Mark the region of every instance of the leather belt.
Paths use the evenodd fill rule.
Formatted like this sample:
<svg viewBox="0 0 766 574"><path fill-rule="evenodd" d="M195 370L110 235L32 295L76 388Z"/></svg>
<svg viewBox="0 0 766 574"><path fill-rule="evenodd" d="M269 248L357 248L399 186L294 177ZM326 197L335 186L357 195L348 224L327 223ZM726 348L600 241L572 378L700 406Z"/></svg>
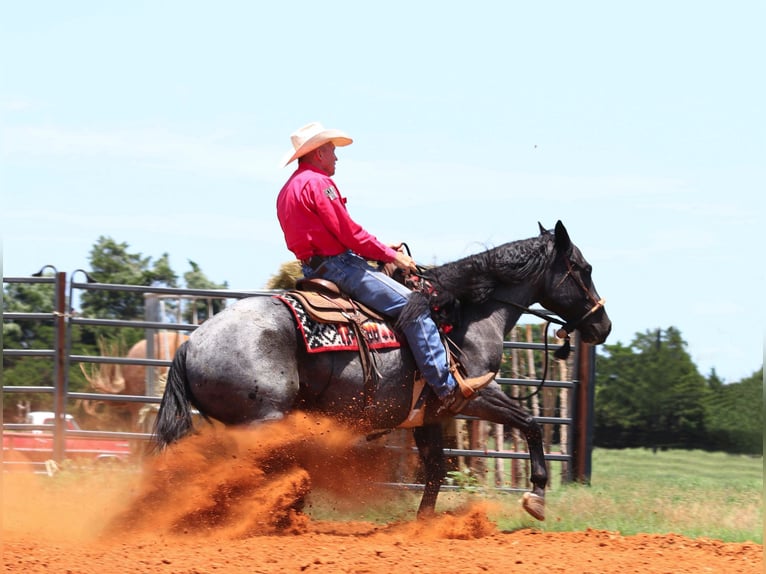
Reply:
<svg viewBox="0 0 766 574"><path fill-rule="evenodd" d="M316 271L328 258L328 257L317 255L312 255L309 259L301 260L301 263L308 266L312 269Z"/></svg>

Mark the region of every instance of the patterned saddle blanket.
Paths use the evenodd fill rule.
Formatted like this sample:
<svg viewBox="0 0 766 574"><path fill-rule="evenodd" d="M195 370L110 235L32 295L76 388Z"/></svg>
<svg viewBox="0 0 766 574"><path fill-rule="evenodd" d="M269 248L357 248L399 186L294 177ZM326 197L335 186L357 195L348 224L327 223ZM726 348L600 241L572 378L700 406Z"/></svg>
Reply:
<svg viewBox="0 0 766 574"><path fill-rule="evenodd" d="M303 338L308 352L313 353L332 351L359 351L359 342L357 336L357 331L363 333L368 349L399 348L401 343L393 329L379 316L358 315L354 317L360 329L351 324L350 312L339 309L335 309L328 315L320 320L315 318L307 311L306 306L305 293L291 291L274 297L284 302L294 315L298 329Z"/></svg>

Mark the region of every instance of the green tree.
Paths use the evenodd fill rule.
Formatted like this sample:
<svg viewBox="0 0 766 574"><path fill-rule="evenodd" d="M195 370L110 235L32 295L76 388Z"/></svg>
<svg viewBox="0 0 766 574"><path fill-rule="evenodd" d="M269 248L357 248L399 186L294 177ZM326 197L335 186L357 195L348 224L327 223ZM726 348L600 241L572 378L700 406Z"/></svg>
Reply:
<svg viewBox="0 0 766 574"><path fill-rule="evenodd" d="M184 312L184 319L187 323L191 323L195 324L200 323L222 310L225 306L225 301L221 299L206 298L192 301L187 307ZM191 289L201 289L205 290L224 289L228 289L228 281L218 285L207 277L196 262L189 260L190 270L185 273L183 277L187 287Z"/></svg>
<svg viewBox="0 0 766 574"><path fill-rule="evenodd" d="M164 254L156 260L130 251L127 244L101 235L91 249L89 256L91 270L88 275L90 281L110 284L178 287L178 277L171 267L168 255ZM81 294L79 303L81 315L97 318L130 320L144 318L145 303L143 293L137 292L85 289ZM123 348L128 348L146 335L143 328L118 328L71 325L71 350L73 354L99 355L99 340L116 342ZM53 321L25 320L3 321L3 347L9 349L54 349L55 334ZM3 312L51 313L54 309L54 286L49 284L9 283L3 289ZM54 364L50 357L11 357L3 355L3 385L50 386L54 383ZM44 393L15 394L15 401L4 403L4 412L11 417L17 401L31 400L33 409L49 409L52 395ZM190 260L191 270L183 275L188 287L203 289L227 288L227 284L218 285L208 279L197 264ZM77 362L69 369L69 389L73 391L87 390L88 384ZM198 311L203 319L222 308L224 302L216 300L210 307L204 302Z"/></svg>
<svg viewBox="0 0 766 574"><path fill-rule="evenodd" d="M708 384L711 390L705 404L706 425L709 435L709 448L741 453L756 454L763 454L763 368L740 382L725 385L711 375Z"/></svg>
<svg viewBox="0 0 766 574"><path fill-rule="evenodd" d="M53 321L17 319L3 322L3 349L50 350L54 348L55 340L55 327ZM54 386L55 365L51 357L13 357L3 354L3 386ZM54 309L54 284L34 284L9 283L3 292L3 313L52 313ZM10 408L15 408L15 404L30 401L37 408L48 408L51 404L50 396L30 394L16 394L4 412L9 415L13 414Z"/></svg>
<svg viewBox="0 0 766 574"><path fill-rule="evenodd" d="M630 346L606 345L596 361L595 443L604 446L691 447L705 444L705 417L704 400L709 391L705 379L698 372L687 351L679 330L671 326L665 331L659 329L636 335Z"/></svg>
<svg viewBox="0 0 766 574"><path fill-rule="evenodd" d="M282 264L277 274L273 275L269 280L266 287L268 289L292 289L295 287L297 279L301 278L303 275L300 262L296 260L293 260Z"/></svg>
<svg viewBox="0 0 766 574"><path fill-rule="evenodd" d="M3 349L53 350L55 346L55 326L52 320L17 319L3 322ZM3 354L3 386L55 386L55 365L52 357L14 357ZM24 283L8 283L3 292L3 313L50 313L54 312L55 288L54 284ZM9 417L13 417L16 403L29 403L32 409L45 410L52 408L52 394L44 393L14 393L13 399L3 404L3 413ZM84 378L78 369L71 368L69 372L69 385L71 390L82 390L85 385ZM73 346L73 353L83 353L83 345Z"/></svg>
<svg viewBox="0 0 766 574"><path fill-rule="evenodd" d="M52 313L54 309L55 288L53 284L39 284L9 283L3 292L3 313ZM43 322L36 320L17 320L3 323L3 348L19 348L40 349L51 348L54 340L54 327L52 322Z"/></svg>
<svg viewBox="0 0 766 574"><path fill-rule="evenodd" d="M112 238L101 236L91 250L89 259L91 267L89 275L96 282L128 285L177 287L178 276L171 269L167 252L153 263L151 257L145 257L139 253L129 253L127 243L118 243ZM90 316L101 318L126 319L136 319L143 318L144 308L144 298L142 293L135 292L88 290L81 297L83 311Z"/></svg>

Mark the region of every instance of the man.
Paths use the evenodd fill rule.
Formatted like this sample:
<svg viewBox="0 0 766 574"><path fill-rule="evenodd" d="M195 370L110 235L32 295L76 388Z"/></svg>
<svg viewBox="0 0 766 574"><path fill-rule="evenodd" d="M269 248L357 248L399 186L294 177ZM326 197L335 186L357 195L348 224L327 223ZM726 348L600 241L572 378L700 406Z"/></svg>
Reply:
<svg viewBox="0 0 766 574"><path fill-rule="evenodd" d="M286 157L285 166L297 159L299 165L281 190L277 199L277 213L288 247L302 263L303 274L307 277L321 277L332 281L353 298L389 317L396 318L407 302L410 290L370 264L368 260L392 264L408 273L417 269L412 258L400 250L401 245L392 246L384 245L351 218L346 207L346 201L331 178L335 174L336 147L351 145L352 139L346 134L336 129L325 129L320 123L310 123L291 135L293 149ZM425 313L401 328L420 372L442 402L442 407L456 414L462 409L467 400L449 369L448 357L437 328L429 313Z"/></svg>

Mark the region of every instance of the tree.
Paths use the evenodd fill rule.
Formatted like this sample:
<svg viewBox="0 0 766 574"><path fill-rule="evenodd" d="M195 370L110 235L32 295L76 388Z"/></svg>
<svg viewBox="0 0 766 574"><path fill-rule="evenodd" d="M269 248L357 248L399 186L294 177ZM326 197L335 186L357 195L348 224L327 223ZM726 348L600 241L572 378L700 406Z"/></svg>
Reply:
<svg viewBox="0 0 766 574"><path fill-rule="evenodd" d="M55 327L52 321L26 320L3 321L3 348L36 350L53 349L55 340ZM55 364L50 358L30 357L12 357L3 355L3 385L12 386L53 386ZM10 283L3 293L3 313L52 313L54 309L54 284L32 284ZM18 395L16 399L23 402L31 398L25 395Z"/></svg>
<svg viewBox="0 0 766 574"><path fill-rule="evenodd" d="M97 282L130 285L177 287L177 276L170 267L167 253L163 254L156 262L152 263L151 257L144 257L139 253L128 253L128 243L119 243L108 237L101 236L90 252L90 260L91 270L88 275ZM82 310L91 316L101 318L137 319L143 318L144 308L143 293L92 290L82 294Z"/></svg>
<svg viewBox="0 0 766 574"><path fill-rule="evenodd" d="M749 454L763 454L763 368L740 382L724 385L715 380L708 383L711 391L705 402L706 424L710 438L709 448Z"/></svg>
<svg viewBox="0 0 766 574"><path fill-rule="evenodd" d="M52 321L18 319L3 322L3 349L53 350L55 346L55 325ZM14 357L3 355L3 386L54 386L55 364L51 357ZM50 313L54 311L55 288L54 284L37 284L11 283L3 291L3 313ZM51 394L31 393L16 393L11 404L4 408L4 412L11 416L16 403L29 403L33 409L44 410L52 408L53 398ZM69 385L72 391L84 390L85 385L84 378L78 369L71 368L69 372ZM83 352L82 345L73 345L73 352L78 353ZM79 331L73 328L74 338Z"/></svg>
<svg viewBox="0 0 766 574"><path fill-rule="evenodd" d="M266 287L268 289L291 289L295 287L297 279L303 277L300 261L294 260L282 264L277 274L272 276L269 280Z"/></svg>
<svg viewBox="0 0 766 574"><path fill-rule="evenodd" d="M224 309L225 301L220 299L193 300L184 312L184 320L188 323L198 324ZM208 290L228 288L228 281L221 284L217 284L210 280L202 271L197 263L191 260L188 260L191 270L184 273L184 280L188 288Z"/></svg>
<svg viewBox="0 0 766 574"><path fill-rule="evenodd" d="M101 236L90 250L89 258L91 269L87 276L93 281L112 284L178 287L178 277L171 267L167 252L155 260L138 253L130 253L128 243L118 242L109 237ZM145 304L143 292L84 290L80 299L81 314L96 318L130 320L144 318ZM143 328L117 328L74 325L70 327L72 354L99 355L99 342L114 341L125 349L146 336ZM54 382L54 362L48 357L3 357L3 384L10 386L51 386ZM3 290L3 312L51 313L54 309L54 286L50 284L9 283ZM9 349L50 349L54 348L55 332L53 322L33 320L3 321L3 347ZM200 289L226 288L228 283L216 284L207 278L196 263L189 261L192 269L183 276L188 287ZM52 395L44 393L15 394L17 401L31 400L33 408L44 409L51 407ZM78 363L73 363L69 371L69 389L73 391L86 390L88 385ZM212 309L200 301L202 308L197 310L205 319ZM212 312L220 311L223 301L213 301ZM12 415L14 404L3 405L5 414Z"/></svg>
<svg viewBox="0 0 766 574"><path fill-rule="evenodd" d="M704 399L709 391L704 378L698 372L687 351L679 330L670 326L665 332L659 329L636 335L629 348L620 344L604 346L605 355L597 357L596 395L595 412L596 444L611 446L689 447L704 444L705 432L705 420Z"/></svg>
<svg viewBox="0 0 766 574"><path fill-rule="evenodd" d="M3 313L52 313L54 309L54 292L55 286L51 284L37 284L9 283L3 293ZM43 349L52 347L54 338L54 328L52 323L46 323L35 320L17 320L9 323L3 322L3 348L18 348Z"/></svg>
<svg viewBox="0 0 766 574"><path fill-rule="evenodd" d="M154 262L151 257L145 257L139 253L130 253L128 243L119 243L110 237L100 236L91 249L89 258L91 270L88 274L91 280L101 283L146 286L158 286L177 287L177 276L170 267L168 253L164 254ZM143 293L139 292L99 290L86 290L81 297L82 313L95 318L130 320L143 319L145 315L145 301ZM122 347L130 347L144 336L144 329L122 329L118 331L108 328L91 326L82 328L82 342L95 348L99 345L99 341L120 339Z"/></svg>

